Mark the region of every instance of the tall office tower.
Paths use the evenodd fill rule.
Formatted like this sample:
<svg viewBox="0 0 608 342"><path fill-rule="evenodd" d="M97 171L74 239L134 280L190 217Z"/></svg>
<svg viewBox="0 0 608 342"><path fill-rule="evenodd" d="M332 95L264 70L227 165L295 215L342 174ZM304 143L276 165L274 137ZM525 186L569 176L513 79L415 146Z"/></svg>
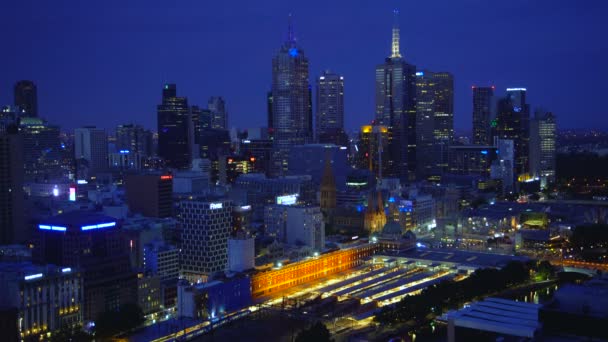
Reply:
<svg viewBox="0 0 608 342"><path fill-rule="evenodd" d="M453 122L453 92L454 86L452 74L445 72L420 71L416 73L416 101L416 132L417 136L416 149L416 155L417 178L440 181L442 174L448 170L448 151L454 137Z"/></svg>
<svg viewBox="0 0 608 342"><path fill-rule="evenodd" d="M492 141L491 122L493 118L494 108L494 86L488 87L479 87L473 86L473 111L472 116L473 124L472 128L473 138L473 145L490 145Z"/></svg>
<svg viewBox="0 0 608 342"><path fill-rule="evenodd" d="M208 110L212 113L211 120L211 128L216 129L221 129L228 130L228 114L225 107L225 103L224 99L220 96L211 96L208 102Z"/></svg>
<svg viewBox="0 0 608 342"><path fill-rule="evenodd" d="M191 127L191 114L186 97L177 97L176 84L165 84L162 95L162 104L157 106L158 142L158 153L159 157L163 158L167 167L179 169L186 169L190 168L192 157L192 144L193 146Z"/></svg>
<svg viewBox="0 0 608 342"><path fill-rule="evenodd" d="M25 242L26 238L24 222L23 189L24 161L23 163L23 142L16 126L11 126L4 129L0 129L0 245L5 245Z"/></svg>
<svg viewBox="0 0 608 342"><path fill-rule="evenodd" d="M492 123L494 131L494 136L500 139L508 139L513 140L515 156L514 165L514 177L529 172L529 114L530 108L526 101L526 88L508 88L506 97L499 100L497 104L497 117Z"/></svg>
<svg viewBox="0 0 608 342"><path fill-rule="evenodd" d="M272 61L272 123L274 142L273 170L275 174L281 174L287 170L287 159L290 146L299 145L309 142L312 138L312 124L308 61L302 49L298 47L291 23L290 17L287 39Z"/></svg>
<svg viewBox="0 0 608 342"><path fill-rule="evenodd" d="M323 75L319 76L316 83L316 137L318 142L323 143L333 143L337 145L345 145L346 143L342 137L345 136L344 129L344 80L343 76L328 71L324 71Z"/></svg>
<svg viewBox="0 0 608 342"><path fill-rule="evenodd" d="M376 178L381 179L390 175L389 168L392 164L389 164L390 157L386 153L393 140L392 132L385 126L371 125L361 126L359 141L355 147L357 151L355 163L358 169L367 169L374 174Z"/></svg>
<svg viewBox="0 0 608 342"><path fill-rule="evenodd" d="M22 80L17 82L14 87L14 105L18 107L21 111L23 116L38 116L37 89L37 88L33 81L26 80Z"/></svg>
<svg viewBox="0 0 608 342"><path fill-rule="evenodd" d="M99 172L107 170L108 166L108 148L107 135L104 129L100 129L93 126L89 126L87 127L77 128L74 132L74 147L76 160L84 160L88 166L88 175L94 175Z"/></svg>
<svg viewBox="0 0 608 342"><path fill-rule="evenodd" d="M125 177L125 188L127 204L132 212L140 213L145 216L163 218L172 216L173 212L172 202L173 182L173 176L169 174L151 173L149 174L127 174Z"/></svg>
<svg viewBox="0 0 608 342"><path fill-rule="evenodd" d="M398 11L394 10L394 22L392 32L392 53L390 57L386 58L385 63L376 66L376 93L375 97L376 111L376 124L387 126L393 138L385 155L388 165L385 177L397 177L403 180L414 180L416 170L416 66L406 62L400 52L400 34L398 22Z"/></svg>
<svg viewBox="0 0 608 342"><path fill-rule="evenodd" d="M136 273L131 271L129 247L129 240L120 227L120 223L114 218L87 211L74 211L43 219L38 226L33 256L34 262L54 264L77 269L82 275L84 294L84 306L81 310L85 321L97 319L101 313L109 311L116 311L120 306L131 302L136 298L137 288L137 282Z"/></svg>
<svg viewBox="0 0 608 342"><path fill-rule="evenodd" d="M530 129L530 174L534 177L539 177L542 188L555 181L556 171L556 120L554 115L550 112L545 112L541 110L536 110L535 117L531 120Z"/></svg>
<svg viewBox="0 0 608 342"><path fill-rule="evenodd" d="M201 197L182 201L180 203L182 230L182 260L182 266L181 273L184 278L193 283L206 282L216 273L226 271L228 264L228 239L231 233L232 219L232 202L228 200Z"/></svg>
<svg viewBox="0 0 608 342"><path fill-rule="evenodd" d="M153 151L152 132L143 128L142 126L133 124L117 125L116 132L116 150L127 150L131 153L136 153L142 156L149 157L153 155Z"/></svg>
<svg viewBox="0 0 608 342"><path fill-rule="evenodd" d="M42 119L33 117L21 117L19 127L20 133L23 137L23 154L25 169L24 175L26 181L41 181L60 178L64 175L61 165L62 155L66 152L62 147L60 136L60 130L58 126L50 125Z"/></svg>

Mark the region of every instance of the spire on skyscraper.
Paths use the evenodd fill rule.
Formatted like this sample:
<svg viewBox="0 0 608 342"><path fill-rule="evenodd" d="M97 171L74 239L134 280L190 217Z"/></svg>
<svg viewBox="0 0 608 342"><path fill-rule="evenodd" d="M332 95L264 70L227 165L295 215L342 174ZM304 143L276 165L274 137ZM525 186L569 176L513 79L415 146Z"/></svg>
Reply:
<svg viewBox="0 0 608 342"><path fill-rule="evenodd" d="M293 24L292 15L293 14L289 13L288 18L288 29L287 42L291 47L295 47L296 41L295 34L293 28Z"/></svg>
<svg viewBox="0 0 608 342"><path fill-rule="evenodd" d="M392 51L391 58L400 58L402 57L400 53L400 40L399 17L399 11L396 9L394 9L393 14L394 14L394 18L392 32Z"/></svg>

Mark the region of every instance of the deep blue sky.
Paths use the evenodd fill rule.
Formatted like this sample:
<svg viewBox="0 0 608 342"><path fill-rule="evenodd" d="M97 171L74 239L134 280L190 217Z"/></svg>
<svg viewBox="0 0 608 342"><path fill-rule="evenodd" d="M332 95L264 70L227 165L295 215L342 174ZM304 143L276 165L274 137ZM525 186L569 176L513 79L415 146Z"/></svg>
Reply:
<svg viewBox="0 0 608 342"><path fill-rule="evenodd" d="M54 1L40 0L5 0L0 2L0 104L12 103L12 86L18 79L32 79L38 84L39 110L42 116L68 129L91 124L113 129L117 124L135 122L154 129L156 125L156 108L164 82L178 83L178 94L188 97L191 104L204 104L210 95L224 95L231 117L231 126L244 127L263 126L266 121L266 94L271 80L271 59L286 36L287 14L293 13L298 41L310 60L311 77L328 68L345 75L346 124L349 129L369 121L373 117L374 69L390 52L391 9L400 7L402 53L409 62L430 70L452 72L455 77L455 124L457 129L469 129L471 118L471 85L495 85L499 94L508 86L527 87L529 101L533 107L541 105L557 114L560 126L569 128L598 127L607 128L608 28L606 0L512 0L508 1L462 0L391 1L387 0L264 0L258 1L166 0Z"/></svg>

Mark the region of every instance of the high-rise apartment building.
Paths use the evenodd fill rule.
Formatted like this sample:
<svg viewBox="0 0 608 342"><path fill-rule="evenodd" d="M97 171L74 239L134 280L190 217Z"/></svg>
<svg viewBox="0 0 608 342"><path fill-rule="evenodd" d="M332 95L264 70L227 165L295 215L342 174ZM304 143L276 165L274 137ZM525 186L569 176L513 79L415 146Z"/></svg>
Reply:
<svg viewBox="0 0 608 342"><path fill-rule="evenodd" d="M526 88L508 88L506 97L499 100L497 104L497 117L492 123L494 132L494 136L500 139L506 139L513 140L515 154L514 159L515 177L522 174L529 172L529 130L530 106L526 102Z"/></svg>
<svg viewBox="0 0 608 342"><path fill-rule="evenodd" d="M329 71L326 71L316 79L316 115L315 130L317 141L321 143L333 143L337 145L345 145L344 132L344 77L338 74Z"/></svg>
<svg viewBox="0 0 608 342"><path fill-rule="evenodd" d="M494 98L494 86L488 87L480 87L472 86L473 94L473 111L472 116L473 124L472 128L473 140L473 144L478 145L490 145L492 142L492 138L491 123L493 118L495 105Z"/></svg>
<svg viewBox="0 0 608 342"><path fill-rule="evenodd" d="M417 80L416 84L417 96L416 132L417 136L416 147L416 154L417 178L439 181L442 174L447 171L448 163L448 150L453 141L454 131L453 126L454 96L454 84L452 74L445 72L433 72L424 70L416 73Z"/></svg>
<svg viewBox="0 0 608 342"><path fill-rule="evenodd" d="M385 155L388 164L385 176L390 177L397 177L403 180L411 180L415 179L416 163L416 67L406 62L400 52L400 32L398 22L398 13L395 9L394 16L394 22L392 32L392 54L386 58L385 63L376 66L376 93L375 97L376 109L376 124L386 126L391 133L392 138Z"/></svg>
<svg viewBox="0 0 608 342"><path fill-rule="evenodd" d="M389 168L392 164L389 163L391 157L386 153L389 151L388 147L391 146L393 138L392 133L386 126L372 125L366 125L361 127L359 136L359 140L355 146L357 153L355 163L358 169L366 169L373 173L377 179L381 179L384 177L390 177L391 173Z"/></svg>
<svg viewBox="0 0 608 342"><path fill-rule="evenodd" d="M108 146L107 135L104 129L97 128L93 126L87 126L89 127L77 128L74 132L74 144L75 158L78 160L84 160L88 165L88 175L94 175L99 172L107 170L108 166Z"/></svg>
<svg viewBox="0 0 608 342"><path fill-rule="evenodd" d="M176 84L165 84L162 93L162 104L157 106L158 142L158 155L164 160L167 167L179 169L186 169L190 168L192 159L193 139L194 131L192 127L191 113L188 104L187 98L177 96Z"/></svg>
<svg viewBox="0 0 608 342"><path fill-rule="evenodd" d="M61 178L66 173L62 169L61 158L67 154L67 150L63 148L60 136L60 127L51 125L44 120L36 117L21 117L19 129L23 139L23 157L25 169L24 176L26 181L36 181L40 182L48 180Z"/></svg>
<svg viewBox="0 0 608 342"><path fill-rule="evenodd" d="M299 145L309 142L312 138L311 91L309 83L309 74L308 59L303 51L296 42L290 19L287 39L272 60L272 108L270 112L272 116L272 125L274 141L273 170L275 174L281 174L287 170L287 160L290 146Z"/></svg>
<svg viewBox="0 0 608 342"><path fill-rule="evenodd" d="M25 80L21 80L16 83L14 87L14 105L18 107L20 111L22 116L38 116L37 89L37 88L33 81Z"/></svg>
<svg viewBox="0 0 608 342"><path fill-rule="evenodd" d="M228 239L231 233L232 219L232 201L217 198L195 198L188 200L180 201L180 215L182 226L182 267L181 272L183 277L193 283L208 281L215 273L225 271L228 266Z"/></svg>
<svg viewBox="0 0 608 342"><path fill-rule="evenodd" d="M229 129L228 124L228 114L225 107L225 103L224 99L220 96L211 96L208 102L208 109L211 113L211 128L216 129L221 129L225 130Z"/></svg>
<svg viewBox="0 0 608 342"><path fill-rule="evenodd" d="M531 176L540 178L541 187L545 187L550 183L555 182L556 172L556 120L554 115L550 112L536 111L535 116L531 121L530 128L530 172Z"/></svg>

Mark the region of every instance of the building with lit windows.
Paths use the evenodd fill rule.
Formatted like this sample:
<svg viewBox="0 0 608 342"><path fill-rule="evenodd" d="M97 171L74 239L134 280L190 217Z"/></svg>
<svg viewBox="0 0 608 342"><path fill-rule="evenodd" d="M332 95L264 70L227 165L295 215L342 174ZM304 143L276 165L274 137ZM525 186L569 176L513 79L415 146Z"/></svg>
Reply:
<svg viewBox="0 0 608 342"><path fill-rule="evenodd" d="M386 126L391 133L392 137L384 156L387 161L387 169L384 175L388 177L394 177L403 180L414 180L416 170L416 65L409 64L402 56L400 50L400 32L398 20L398 11L395 9L392 33L392 54L386 58L384 63L376 66L375 95L375 104L376 124Z"/></svg>
<svg viewBox="0 0 608 342"><path fill-rule="evenodd" d="M416 73L417 108L416 113L416 132L417 136L416 147L416 154L417 178L435 181L440 181L443 173L447 171L448 163L448 148L452 144L454 136L453 120L454 104L454 85L453 76L447 72L433 72L426 70Z"/></svg>
<svg viewBox="0 0 608 342"><path fill-rule="evenodd" d="M61 165L61 160L64 153L60 138L60 128L50 124L42 119L34 117L21 117L19 124L19 131L23 141L24 181L39 181L60 178L67 173L62 170Z"/></svg>
<svg viewBox="0 0 608 342"><path fill-rule="evenodd" d="M391 165L390 158L387 151L392 142L393 137L391 131L385 126L371 125L361 126L358 144L356 144L356 157L355 164L358 169L366 169L373 173L377 179L381 179L384 177L388 177L394 172L390 170Z"/></svg>
<svg viewBox="0 0 608 342"><path fill-rule="evenodd" d="M232 221L232 201L219 198L203 197L194 197L196 198L180 201L180 217L182 225L182 243L181 247L182 253L181 275L191 283L206 282L218 273L224 272L228 265L228 239L231 233Z"/></svg>
<svg viewBox="0 0 608 342"><path fill-rule="evenodd" d="M125 151L129 154L138 154L143 158L154 156L153 145L153 136L151 131L146 129L139 125L129 124L117 126L115 135L116 137L116 150L121 151Z"/></svg>
<svg viewBox="0 0 608 342"><path fill-rule="evenodd" d="M83 324L83 284L80 273L77 269L68 267L59 267L52 265L36 265L29 262L18 262L12 263L0 262L0 286L4 292L0 299L0 307L13 309L17 330L12 332L17 336L11 336L11 330L3 331L2 339L6 341L41 340L48 340L56 332L66 327L76 327Z"/></svg>
<svg viewBox="0 0 608 342"><path fill-rule="evenodd" d="M322 143L330 143L344 146L347 142L342 135L345 135L344 130L344 77L338 74L328 71L324 71L322 75L317 78L316 83L316 112L315 131L317 142Z"/></svg>
<svg viewBox="0 0 608 342"><path fill-rule="evenodd" d="M73 211L48 218L38 224L34 241L33 260L37 262L61 265L65 267L78 268L81 274L83 290L83 320L95 320L102 312L116 310L122 305L133 301L137 293L137 280L136 275L131 269L128 240L120 227L120 222L113 218L95 212L83 211Z"/></svg>
<svg viewBox="0 0 608 342"><path fill-rule="evenodd" d="M272 123L274 147L272 169L273 174L280 175L287 171L289 150L291 146L300 145L311 142L313 136L311 96L311 91L309 81L309 62L304 52L297 43L291 23L290 15L287 39L272 60L272 90L271 99L272 108L269 112L272 117Z"/></svg>
<svg viewBox="0 0 608 342"><path fill-rule="evenodd" d="M555 181L556 173L556 120L554 115L549 112L544 113L536 111L534 119L531 120L530 129L530 174L534 177L540 178L542 188Z"/></svg>
<svg viewBox="0 0 608 342"><path fill-rule="evenodd" d="M491 168L492 163L498 158L499 154L498 149L493 146L469 145L458 145L449 147L449 173L459 175L471 175L490 176Z"/></svg>
<svg viewBox="0 0 608 342"><path fill-rule="evenodd" d="M219 176L218 179L221 184L233 184L240 175L249 173L252 167L252 163L255 162L255 157L247 157L231 155L229 156L222 156L218 161Z"/></svg>
<svg viewBox="0 0 608 342"><path fill-rule="evenodd" d="M473 145L490 145L492 142L492 135L491 124L495 110L494 93L495 86L487 87L480 87L472 86L473 94L473 111L472 115L473 129Z"/></svg>
<svg viewBox="0 0 608 342"><path fill-rule="evenodd" d="M194 131L192 128L191 114L186 97L177 97L176 84L165 84L162 93L162 103L157 106L158 151L158 155L164 159L167 167L179 169L186 169L190 167L192 159L192 151L194 143Z"/></svg>
<svg viewBox="0 0 608 342"><path fill-rule="evenodd" d="M161 280L159 276L150 274L146 274L143 272L137 273L137 303L145 315L157 312L161 310L162 301Z"/></svg>
<svg viewBox="0 0 608 342"><path fill-rule="evenodd" d="M529 150L530 128L530 107L526 100L526 88L508 88L506 97L499 100L497 106L497 116L492 124L495 138L513 140L514 144L514 177L529 172Z"/></svg>

